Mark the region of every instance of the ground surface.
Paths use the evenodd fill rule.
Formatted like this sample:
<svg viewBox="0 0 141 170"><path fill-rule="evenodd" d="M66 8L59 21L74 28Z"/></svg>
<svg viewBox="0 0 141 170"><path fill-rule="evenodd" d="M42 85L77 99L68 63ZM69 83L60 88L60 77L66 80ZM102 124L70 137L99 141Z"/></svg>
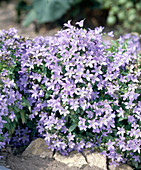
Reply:
<svg viewBox="0 0 141 170"><path fill-rule="evenodd" d="M26 27L22 27L22 24L18 24L16 20L17 20L16 12L15 7L16 9L16 4L13 2L8 3L2 2L0 0L0 30L4 29L7 30L10 28L16 28L18 30L18 34L21 35L28 37L35 38L33 37L40 36L51 36L55 34L59 29L60 28L55 28L47 30L43 25L37 34L35 31L35 26L34 24L30 24L29 26L25 28Z"/></svg>
<svg viewBox="0 0 141 170"><path fill-rule="evenodd" d="M9 167L13 170L80 170L80 168L73 167L71 167L71 168L64 164L56 161L56 160L49 158L43 158L45 159L36 156L30 157L26 157L18 156L8 155L7 164L11 166ZM103 170L97 167L92 167L92 168L88 166L86 166L81 168L83 170Z"/></svg>
<svg viewBox="0 0 141 170"><path fill-rule="evenodd" d="M92 167L88 166L88 165L81 168L73 167L69 167L63 163L57 161L52 158L47 157L45 158L40 158L40 156L34 156L36 155L28 156L22 156L22 152L19 152L17 149L18 154L16 155L12 153L15 153L11 150L12 151L8 153L4 151L2 152L0 152L0 156L4 156L3 157L0 161L0 170L103 170L100 168L92 166L94 167Z"/></svg>

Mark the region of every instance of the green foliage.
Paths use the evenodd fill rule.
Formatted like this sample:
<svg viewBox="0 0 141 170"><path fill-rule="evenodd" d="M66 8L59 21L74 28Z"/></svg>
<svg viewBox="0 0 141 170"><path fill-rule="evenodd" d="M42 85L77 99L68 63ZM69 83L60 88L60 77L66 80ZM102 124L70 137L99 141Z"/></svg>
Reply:
<svg viewBox="0 0 141 170"><path fill-rule="evenodd" d="M122 29L125 28L125 29L130 31L137 32L141 33L141 1L139 0L108 0L104 0L102 1L103 7L104 9L108 9L109 10L109 14L107 20L107 24L110 26L116 24L118 22L121 26L122 24Z"/></svg>
<svg viewBox="0 0 141 170"><path fill-rule="evenodd" d="M82 16L85 17L83 12L82 9L87 7L90 9L94 9L98 8L102 10L106 9L108 11L107 24L110 26L116 24L120 25L119 29L122 29L122 31L119 30L119 32L123 33L123 28L124 28L128 31L137 32L141 33L141 1L139 0L90 0L84 1L86 0L33 0L31 5L27 5L26 0L20 0L18 4L16 9L17 11L18 21L21 14L21 10L25 10L27 14L26 17L23 22L23 26L27 26L34 21L40 24L48 22L53 22L61 18L69 12L69 16L72 17L77 17L80 12Z"/></svg>
<svg viewBox="0 0 141 170"><path fill-rule="evenodd" d="M32 21L36 20L39 24L47 22L51 22L56 20L63 16L63 14L65 14L67 10L71 7L71 2L73 1L63 0L48 0L50 1L42 0L33 0L33 6L32 10L31 10L26 17L26 18L23 23L24 27L25 26L29 25ZM32 11L32 16L34 16L35 17L31 17L31 11ZM75 5L77 2L78 1L74 1Z"/></svg>
<svg viewBox="0 0 141 170"><path fill-rule="evenodd" d="M70 7L70 5L69 1L65 0L65 1L60 0L56 0L50 1L48 3L44 0L39 0L41 1L35 0L33 2L33 7L37 15L37 21L38 23L51 22L57 20L55 19L59 19L62 15L66 13L66 12Z"/></svg>
<svg viewBox="0 0 141 170"><path fill-rule="evenodd" d="M90 8L97 8L99 5L99 0L87 0L87 2L84 0L47 0L33 0L32 7L32 8L28 14L27 15L23 23L23 26L28 26L31 22L35 21L39 24L47 22L51 22L55 21L59 19L70 10L70 14L72 17L77 16L79 11L80 11L80 8L83 8L87 6Z"/></svg>
<svg viewBox="0 0 141 170"><path fill-rule="evenodd" d="M36 20L36 15L35 10L32 9L27 15L23 23L23 26L27 26L35 20Z"/></svg>

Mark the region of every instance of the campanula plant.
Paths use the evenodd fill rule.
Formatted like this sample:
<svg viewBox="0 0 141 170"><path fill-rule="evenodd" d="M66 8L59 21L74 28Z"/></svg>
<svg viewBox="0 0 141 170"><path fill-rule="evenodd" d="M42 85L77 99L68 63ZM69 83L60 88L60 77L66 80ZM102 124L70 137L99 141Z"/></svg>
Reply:
<svg viewBox="0 0 141 170"><path fill-rule="evenodd" d="M22 123L27 124L29 120L35 122L38 132L45 140L50 149L58 151L63 155L67 155L74 150L81 152L86 148L93 150L97 149L105 156L110 159L110 164L117 165L121 162L126 162L131 163L134 167L139 168L140 161L141 123L141 117L140 76L141 72L140 61L140 48L139 37L129 34L109 43L104 40L105 33L103 33L103 27L95 28L94 30L88 29L83 29L83 24L84 20L76 23L76 26L71 25L71 21L63 25L66 28L60 31L53 37L37 37L32 40L17 36L14 28L7 31L2 31L0 37L0 49L1 63L6 63L1 65L0 118L0 131L1 137L8 133L10 134L11 127L16 127ZM0 146L3 147L8 136L1 138ZM113 37L113 31L107 34Z"/></svg>

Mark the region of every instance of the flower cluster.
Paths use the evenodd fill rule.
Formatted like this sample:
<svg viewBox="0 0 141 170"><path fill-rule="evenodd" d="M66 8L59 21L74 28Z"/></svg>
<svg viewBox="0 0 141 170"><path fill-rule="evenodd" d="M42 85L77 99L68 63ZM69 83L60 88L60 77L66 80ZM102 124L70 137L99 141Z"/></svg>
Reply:
<svg viewBox="0 0 141 170"><path fill-rule="evenodd" d="M83 29L83 21L77 22L76 27L71 25L69 20L65 25L65 29L60 31L53 37L37 37L32 40L17 36L15 29L0 32L0 59L2 64L0 67L0 74L1 78L0 83L1 87L0 94L0 135L4 135L6 127L10 133L12 127L19 122L26 123L30 120L36 122L38 131L44 138L50 149L59 151L61 154L66 155L73 150L81 152L86 148L92 149L99 148L103 155L108 157L115 166L120 162L132 161L132 164L138 168L140 161L141 127L141 116L140 77L141 73L140 66L140 56L138 53L140 49L139 38L133 35L128 35L121 37L116 41L109 43L104 40L103 26L93 30L89 29ZM0 147L4 146L3 139L0 145ZM108 35L114 37L111 31Z"/></svg>
<svg viewBox="0 0 141 170"><path fill-rule="evenodd" d="M19 126L18 128L17 126L17 130L16 128L13 134L13 138L12 136L9 143L14 147L17 148L17 147L26 146L31 142L31 137L30 136L31 130L28 129L28 127L22 128Z"/></svg>

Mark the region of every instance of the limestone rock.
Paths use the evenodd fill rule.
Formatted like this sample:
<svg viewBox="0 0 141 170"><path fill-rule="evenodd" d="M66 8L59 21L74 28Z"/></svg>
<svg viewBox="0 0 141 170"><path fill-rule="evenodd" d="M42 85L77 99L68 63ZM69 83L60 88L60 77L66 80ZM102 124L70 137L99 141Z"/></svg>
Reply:
<svg viewBox="0 0 141 170"><path fill-rule="evenodd" d="M112 165L109 166L109 170L133 170L129 165L123 164L118 165L120 166L115 167Z"/></svg>
<svg viewBox="0 0 141 170"><path fill-rule="evenodd" d="M100 168L104 170L107 170L106 158L99 153L98 152L94 152L92 153L88 150L84 150L83 154L84 154L87 160L89 166L92 167L96 167Z"/></svg>
<svg viewBox="0 0 141 170"><path fill-rule="evenodd" d="M22 154L22 156L32 156L34 155L42 157L40 158L45 158L47 157L52 158L53 154L53 153L50 149L49 150L47 145L44 140L45 139L39 138L36 139L29 144L29 145Z"/></svg>
<svg viewBox="0 0 141 170"><path fill-rule="evenodd" d="M80 168L86 165L87 165L87 163L84 156L82 154L75 151L71 152L69 156L64 156L60 154L57 152L56 152L54 156L55 160L56 160L65 164L70 167L76 167Z"/></svg>

